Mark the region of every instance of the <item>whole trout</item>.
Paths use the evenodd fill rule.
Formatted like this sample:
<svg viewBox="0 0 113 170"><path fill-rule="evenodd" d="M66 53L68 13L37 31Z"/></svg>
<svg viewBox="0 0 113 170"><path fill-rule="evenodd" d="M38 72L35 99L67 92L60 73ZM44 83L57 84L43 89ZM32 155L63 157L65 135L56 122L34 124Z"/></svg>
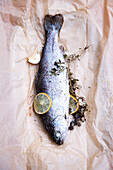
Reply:
<svg viewBox="0 0 113 170"><path fill-rule="evenodd" d="M44 25L46 37L45 44L42 52L42 56L41 60L39 64L39 69L36 80L35 84L37 93L42 92L46 93L51 97L52 103L50 110L45 114L41 116L43 121L46 128L49 132L56 143L60 145L63 144L64 141L67 135L68 129L69 106L69 97L70 97L69 93L69 89L68 76L66 66L64 60L63 53L59 47L58 42L58 36L63 23L63 16L60 14L58 14L54 16L48 15L46 15L44 19ZM55 62L57 62L59 61L64 64L63 65L64 70L60 72L61 73L54 75L56 74L51 75L51 71L55 66Z"/></svg>

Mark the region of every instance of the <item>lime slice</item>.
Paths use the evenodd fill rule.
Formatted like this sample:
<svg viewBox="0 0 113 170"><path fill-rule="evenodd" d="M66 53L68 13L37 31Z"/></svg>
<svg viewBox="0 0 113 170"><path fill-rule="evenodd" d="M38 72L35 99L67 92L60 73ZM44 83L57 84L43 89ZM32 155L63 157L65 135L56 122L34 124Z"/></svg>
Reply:
<svg viewBox="0 0 113 170"><path fill-rule="evenodd" d="M34 103L34 109L37 114L44 114L49 111L49 110L51 107L51 99L48 94L44 93L39 93L35 96Z"/></svg>
<svg viewBox="0 0 113 170"><path fill-rule="evenodd" d="M69 112L71 112L68 114L72 114L76 112L77 112L77 111L79 108L79 104L76 98L71 95L70 96L69 108Z"/></svg>

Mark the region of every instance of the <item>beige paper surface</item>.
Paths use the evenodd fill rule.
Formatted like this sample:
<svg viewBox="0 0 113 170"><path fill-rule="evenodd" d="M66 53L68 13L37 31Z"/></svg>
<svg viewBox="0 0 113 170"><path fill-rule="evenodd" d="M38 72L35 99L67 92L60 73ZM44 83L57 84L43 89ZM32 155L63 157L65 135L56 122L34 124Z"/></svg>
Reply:
<svg viewBox="0 0 113 170"><path fill-rule="evenodd" d="M113 170L113 56L113 0L89 0L82 0L78 1L74 0L21 0L1 0L0 3L0 154L0 170ZM60 34L59 43L63 45L68 53L75 53L79 49L91 44L92 48L83 56L82 56L80 61L77 60L71 63L71 68L76 78L78 78L82 89L79 93L86 98L87 102L89 105L89 110L87 113L87 121L80 127L75 127L73 131L69 131L67 138L63 146L56 145L49 137L39 117L34 113L32 105L35 94L34 82L36 73L38 69L38 65L32 65L27 62L27 57L31 55L36 49L40 55L44 42L44 36L43 19L46 13L52 14L61 13L64 17L64 23Z"/></svg>

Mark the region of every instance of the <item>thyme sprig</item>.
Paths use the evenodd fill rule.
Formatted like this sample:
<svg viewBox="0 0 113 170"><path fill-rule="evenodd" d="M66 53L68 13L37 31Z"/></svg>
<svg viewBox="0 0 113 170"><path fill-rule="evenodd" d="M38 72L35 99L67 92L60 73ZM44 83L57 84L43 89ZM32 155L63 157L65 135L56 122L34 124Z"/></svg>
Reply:
<svg viewBox="0 0 113 170"><path fill-rule="evenodd" d="M86 45L82 50L80 47L79 51L76 52L76 53L68 55L66 54L64 54L65 61L68 63L71 61L76 60L76 59L80 60L80 55L81 57L84 53L85 55L85 52L92 46L90 45Z"/></svg>
<svg viewBox="0 0 113 170"><path fill-rule="evenodd" d="M51 74L50 73L51 77L53 75L60 75L60 73L64 71L66 68L64 65L66 63L62 62L61 62L60 58L58 62L56 60L54 64L55 67L52 68L50 72Z"/></svg>

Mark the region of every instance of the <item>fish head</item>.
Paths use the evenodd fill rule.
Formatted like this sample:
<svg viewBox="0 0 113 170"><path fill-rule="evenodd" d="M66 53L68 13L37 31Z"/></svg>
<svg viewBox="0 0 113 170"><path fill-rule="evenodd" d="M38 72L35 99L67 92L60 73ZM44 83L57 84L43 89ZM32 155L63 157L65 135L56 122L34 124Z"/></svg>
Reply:
<svg viewBox="0 0 113 170"><path fill-rule="evenodd" d="M66 119L64 119L66 118L62 116L58 116L54 121L54 124L53 135L52 135L55 142L56 143L60 145L62 145L63 144L65 139L67 135L68 129L68 124Z"/></svg>

